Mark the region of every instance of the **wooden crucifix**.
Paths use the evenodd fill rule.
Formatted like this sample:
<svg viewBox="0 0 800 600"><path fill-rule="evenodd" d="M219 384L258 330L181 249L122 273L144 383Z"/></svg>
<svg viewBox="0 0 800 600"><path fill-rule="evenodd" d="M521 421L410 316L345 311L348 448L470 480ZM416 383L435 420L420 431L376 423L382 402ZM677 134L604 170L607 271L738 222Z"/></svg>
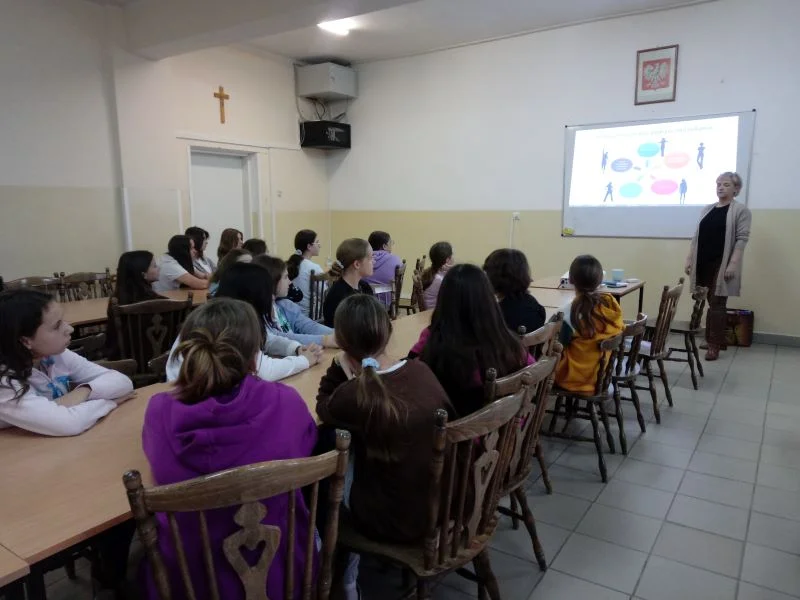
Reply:
<svg viewBox="0 0 800 600"><path fill-rule="evenodd" d="M226 123L225 110L225 101L230 99L230 95L224 92L224 86L219 86L218 91L212 95L219 100L220 110L220 123L225 124Z"/></svg>

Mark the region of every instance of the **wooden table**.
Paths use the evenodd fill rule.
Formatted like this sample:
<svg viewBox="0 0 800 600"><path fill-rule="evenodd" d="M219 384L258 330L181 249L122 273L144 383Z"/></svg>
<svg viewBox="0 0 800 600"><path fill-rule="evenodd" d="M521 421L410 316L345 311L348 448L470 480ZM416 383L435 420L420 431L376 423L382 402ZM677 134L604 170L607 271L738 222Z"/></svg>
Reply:
<svg viewBox="0 0 800 600"><path fill-rule="evenodd" d="M608 293L620 300L625 296L637 291L639 292L638 303L638 312L641 313L643 309L643 301L644 289L646 281L641 280L635 283L629 283L625 288L609 288L605 286L601 286L600 290ZM537 279L531 283L530 288L535 288L532 292L535 297L539 299L540 290L550 290L573 291L561 287L561 277L557 276L550 276ZM544 306L548 306L540 300L539 300Z"/></svg>
<svg viewBox="0 0 800 600"><path fill-rule="evenodd" d="M74 326L82 326L107 322L107 314L109 298L98 298L85 300L61 303L64 310L64 317L67 322ZM207 298L207 290L188 290L182 289L161 293L166 297L177 300L186 300L190 291L193 293L193 302L195 306L206 302Z"/></svg>
<svg viewBox="0 0 800 600"><path fill-rule="evenodd" d="M29 565L23 560L4 547L0 547L0 588L1 588L21 579L29 573Z"/></svg>

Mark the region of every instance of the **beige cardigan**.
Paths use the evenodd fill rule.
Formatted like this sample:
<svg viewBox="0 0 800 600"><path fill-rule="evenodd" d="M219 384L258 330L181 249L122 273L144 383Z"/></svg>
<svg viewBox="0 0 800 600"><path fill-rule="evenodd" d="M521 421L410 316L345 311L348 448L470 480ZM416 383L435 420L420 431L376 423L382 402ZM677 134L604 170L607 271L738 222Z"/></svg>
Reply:
<svg viewBox="0 0 800 600"><path fill-rule="evenodd" d="M751 211L742 203L733 200L727 213L725 242L721 268L726 269L734 249L744 249L749 239L752 220ZM715 295L729 297L736 297L740 295L743 260L739 260L733 279L727 281L722 277L717 277ZM692 270L691 275L691 288L694 289L696 285L696 266L698 245L699 223L716 205L715 203L704 208L691 243Z"/></svg>

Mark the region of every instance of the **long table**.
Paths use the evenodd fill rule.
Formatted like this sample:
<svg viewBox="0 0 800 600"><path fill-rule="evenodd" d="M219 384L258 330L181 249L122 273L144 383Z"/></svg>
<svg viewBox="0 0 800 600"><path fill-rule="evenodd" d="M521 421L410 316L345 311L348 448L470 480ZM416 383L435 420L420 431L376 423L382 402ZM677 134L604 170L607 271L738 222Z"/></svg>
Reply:
<svg viewBox="0 0 800 600"><path fill-rule="evenodd" d="M62 306L64 310L64 319L74 326L84 326L107 322L108 298L97 298L70 302L64 302ZM181 289L160 293L168 298L176 300L186 300L190 291L193 295L193 302L195 306L207 302L207 290L191 290Z"/></svg>
<svg viewBox="0 0 800 600"><path fill-rule="evenodd" d="M638 312L641 313L643 309L644 288L646 283L643 279L633 283L629 283L626 287L618 288L610 288L604 285L599 289L612 295L619 301L625 296L638 291ZM549 276L534 280L530 286L531 293L538 299L543 290L567 292L572 292L572 290L561 287L561 277L557 276ZM540 300L543 306L548 306ZM572 297L575 296L573 291Z"/></svg>
<svg viewBox="0 0 800 600"><path fill-rule="evenodd" d="M17 581L29 573L29 565L23 560L4 547L0 547L0 588Z"/></svg>

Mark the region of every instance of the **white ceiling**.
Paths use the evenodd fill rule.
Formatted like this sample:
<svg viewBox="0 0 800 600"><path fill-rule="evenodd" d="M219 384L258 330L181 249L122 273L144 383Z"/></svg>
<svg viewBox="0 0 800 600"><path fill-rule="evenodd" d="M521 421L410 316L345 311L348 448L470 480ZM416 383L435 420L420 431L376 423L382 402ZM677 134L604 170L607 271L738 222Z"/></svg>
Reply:
<svg viewBox="0 0 800 600"><path fill-rule="evenodd" d="M357 27L344 37L339 37L321 30L315 26L271 35L252 40L247 43L270 52L300 60L327 58L336 58L353 62L362 62L413 55L522 33L631 14L702 3L714 0L421 0L391 8L354 17Z"/></svg>
<svg viewBox="0 0 800 600"><path fill-rule="evenodd" d="M87 0L90 2L104 6L107 5L122 7L134 3L140 0Z"/></svg>

